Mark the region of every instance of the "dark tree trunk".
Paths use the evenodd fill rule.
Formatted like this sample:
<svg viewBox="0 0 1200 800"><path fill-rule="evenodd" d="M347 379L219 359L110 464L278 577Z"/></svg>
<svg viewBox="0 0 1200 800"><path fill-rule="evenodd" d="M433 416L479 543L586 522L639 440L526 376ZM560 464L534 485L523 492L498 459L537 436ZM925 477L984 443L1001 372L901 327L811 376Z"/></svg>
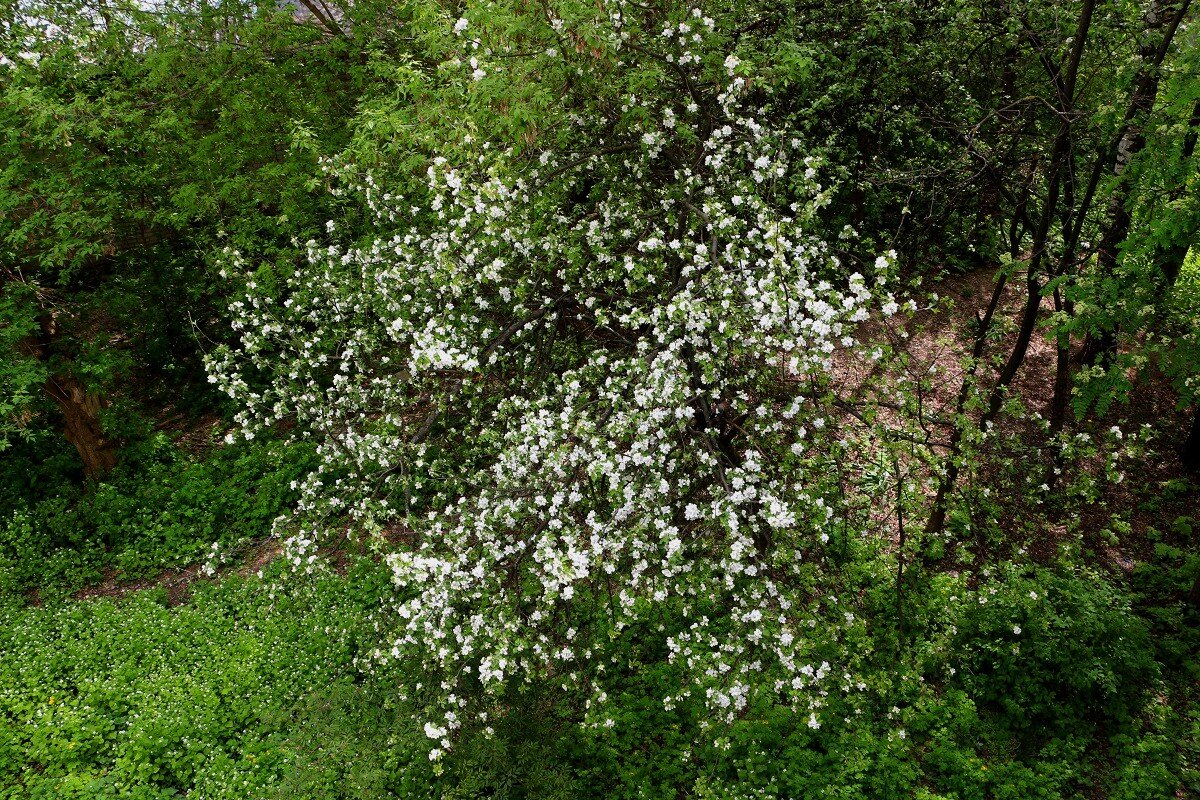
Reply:
<svg viewBox="0 0 1200 800"><path fill-rule="evenodd" d="M116 466L116 443L105 436L100 419L100 410L107 404L102 395L88 392L78 380L70 376L58 375L50 378L44 385L43 390L56 404L65 419L64 436L76 449L83 463L86 477L93 480L102 478Z"/></svg>
<svg viewBox="0 0 1200 800"><path fill-rule="evenodd" d="M1162 243L1156 248L1154 259L1164 276L1163 297L1174 286L1178 279L1197 230L1195 224L1189 226L1171 241ZM1200 103L1196 103L1180 151L1180 162L1186 166L1194 156L1200 134ZM1169 202L1177 202L1183 198L1188 188L1186 170L1180 183L1170 192Z"/></svg>
<svg viewBox="0 0 1200 800"><path fill-rule="evenodd" d="M1117 336L1114 330L1103 330L1097 333L1090 332L1086 335L1078 357L1079 363L1090 366L1110 362L1117 352Z"/></svg>
<svg viewBox="0 0 1200 800"><path fill-rule="evenodd" d="M47 379L42 388L45 395L54 402L64 419L63 435L76 449L83 463L85 476L92 480L101 479L116 466L117 442L105 435L100 416L101 410L108 405L106 398L100 393L88 390L79 379L59 369ZM46 363L51 363L54 342L62 334L54 314L49 313L41 316L39 332L22 340L19 346L29 356Z"/></svg>
<svg viewBox="0 0 1200 800"><path fill-rule="evenodd" d="M1180 457L1185 469L1195 475L1200 475L1200 403L1197 403L1193 410L1193 420L1189 435L1180 448ZM1188 599L1193 608L1200 610L1200 574L1198 574L1190 590Z"/></svg>
<svg viewBox="0 0 1200 800"><path fill-rule="evenodd" d="M1180 456L1185 469L1194 474L1200 475L1200 403L1194 408L1191 430L1180 449Z"/></svg>
<svg viewBox="0 0 1200 800"><path fill-rule="evenodd" d="M1066 424L1070 386L1070 338L1067 332L1059 331L1056 336L1056 350L1054 388L1050 408L1049 419L1052 433L1057 434L1061 432ZM1061 291L1056 287L1053 294L1056 312L1063 312L1067 307Z"/></svg>
<svg viewBox="0 0 1200 800"><path fill-rule="evenodd" d="M1084 0L1067 60L1062 70L1055 71L1052 78L1060 121L1050 154L1046 180L1046 193L1036 225L1028 225L1032 230L1031 253L1025 281L1026 294L1015 343L988 395L987 405L976 425L982 429L995 419L1002 408L1006 392L1024 361L1038 319L1041 302L1043 267L1048 257L1047 248L1050 229L1059 209L1072 141L1075 94L1079 66L1087 41L1096 4L1094 0ZM945 459L946 468L938 483L935 498L926 525L926 533L940 533L944 528L950 499L959 475L958 459L961 454L963 437L962 420L956 420L957 426ZM958 411L963 411L978 361L985 345L988 325L1003 288L1004 277L996 285L987 324L980 318L973 362L959 395ZM1024 218L1029 196L1020 199L1018 205ZM1043 44L1034 36L1034 47L1039 50ZM1027 195L1033 186L1026 186Z"/></svg>
<svg viewBox="0 0 1200 800"><path fill-rule="evenodd" d="M944 529L950 492L956 484L959 473L958 458L965 429L962 419L984 351L994 316L1000 304L1008 279L1007 273L1001 273L997 278L989 304L982 315L976 312L976 330L969 369L960 386L955 408L956 423L947 451L946 470L938 482L935 498L926 525L926 532L939 533Z"/></svg>
<svg viewBox="0 0 1200 800"><path fill-rule="evenodd" d="M1130 232L1132 217L1129 207L1133 186L1126 176L1127 167L1146 145L1144 125L1156 102L1160 79L1160 68L1178 28L1190 5L1192 0L1152 0L1145 17L1146 30L1140 54L1142 66L1135 80L1121 131L1117 140L1111 170L1118 183L1109 200L1106 221L1102 229L1097 252L1097 269L1102 274L1113 274L1118 267L1121 250ZM1117 351L1117 331L1115 325L1087 336L1080 354L1080 361L1087 365L1111 362Z"/></svg>

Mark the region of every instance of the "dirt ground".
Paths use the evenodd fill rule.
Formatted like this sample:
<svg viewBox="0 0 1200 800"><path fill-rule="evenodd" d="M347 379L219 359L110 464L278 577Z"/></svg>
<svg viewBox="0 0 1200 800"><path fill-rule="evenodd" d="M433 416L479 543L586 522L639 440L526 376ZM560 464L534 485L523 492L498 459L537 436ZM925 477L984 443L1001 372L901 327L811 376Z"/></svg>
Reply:
<svg viewBox="0 0 1200 800"><path fill-rule="evenodd" d="M923 294L937 293L936 303L923 296L915 313L868 321L857 335L860 342L888 341L898 357L873 362L851 349L835 356L835 390L849 400L836 420L847 432L863 434L867 429L853 411L870 405L878 411L880 421L921 439L921 449L937 458L944 458L953 434L953 420L973 341L973 321L987 309L996 282L997 270L984 267L923 288ZM1116 425L1127 434L1148 425L1155 433L1148 456L1124 463L1125 480L1119 484L1106 483L1100 498L1078 510L1079 529L1100 531L1116 513L1127 514L1132 530L1115 546L1097 539L1088 542L1112 567L1126 571L1147 558L1154 544L1144 536L1149 527L1163 528L1164 521L1179 515L1200 513L1200 494L1197 484L1148 510L1146 500L1167 483L1177 486L1187 477L1176 451L1186 432L1186 415L1176 407L1176 395L1163 377L1148 369L1143 375L1130 375L1136 388L1124 403L1115 403L1102 417L1083 420L1078 429L1098 434ZM1030 416L1022 418L1001 413L995 421L996 441L1041 442L1045 436L1031 415L1049 416L1057 352L1044 327L1053 307L1050 298L1043 300L1042 319L1008 393L1020 400ZM1017 274L1005 287L993 325L1006 333L988 346L984 358L1007 357L1014 344L1016 321L1024 300L1024 278ZM1055 520L1042 508L1032 508L1013 498L1013 517L1037 523L1038 536L1027 542L1035 557L1052 560L1072 520ZM903 425L896 404L900 384L914 385L926 384L920 394L921 425ZM902 466L909 481L931 501L936 484L928 458L914 459ZM880 503L871 516L880 534L898 539L894 494L889 503ZM980 463L960 477L958 484L985 485L997 476L997 466ZM999 372L993 363L981 366L977 375L983 387L992 387ZM855 455L867 459L877 456L878 442L857 437L867 451ZM1048 455L1043 462L1048 475L1054 465ZM1100 470L1100 463L1084 464L1083 469Z"/></svg>

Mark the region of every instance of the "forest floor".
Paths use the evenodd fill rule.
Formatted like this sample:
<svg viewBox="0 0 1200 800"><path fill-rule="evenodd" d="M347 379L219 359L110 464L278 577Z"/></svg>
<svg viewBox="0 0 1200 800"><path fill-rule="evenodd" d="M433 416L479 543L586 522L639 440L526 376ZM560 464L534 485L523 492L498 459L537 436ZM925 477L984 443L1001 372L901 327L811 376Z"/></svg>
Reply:
<svg viewBox="0 0 1200 800"><path fill-rule="evenodd" d="M1049 520L1045 509L1032 507L1022 497L1009 498L1009 512L1028 520L1038 533L1026 543L1035 558L1044 563L1052 562L1073 520L1085 534L1087 546L1102 567L1129 573L1137 564L1149 561L1156 542L1146 533L1160 532L1179 516L1200 512L1200 485L1184 468L1177 451L1187 431L1187 420L1168 381L1150 365L1142 375L1128 374L1133 392L1084 427L1097 433L1118 426L1126 436L1144 429L1155 432L1145 457L1124 463L1125 480L1119 483L1106 482L1100 498L1076 510L1077 519ZM998 269L985 266L926 287L927 299L914 314L868 321L861 333L861 341L888 341L896 357L872 361L859 351L845 351L834 358L835 385L858 403L874 402L884 422L900 430L899 383L925 388L919 392L924 445L940 458L945 456L953 431L953 422L973 340L975 322L987 309L996 284ZM1040 417L1049 418L1057 352L1045 329L1045 321L1054 310L1050 297L1043 301L1042 318L1009 391L1029 412L1023 418L1001 413L995 421L995 438L1036 441L1045 434L1034 430ZM989 344L977 377L985 387L994 382L999 372L996 359L1008 357L1016 338L1016 321L1024 301L1024 277L1018 273L1007 281L992 324L1002 335ZM934 483L928 458L912 457L902 466L905 473L927 488L929 503ZM893 503L878 506L872 515L879 531L897 541L899 532ZM959 483L985 486L996 477L995 465L977 464L960 476ZM1114 542L1090 534L1104 530L1115 514L1129 522L1129 532ZM852 413L842 412L836 421L848 430L865 429ZM1101 458L1083 466L1099 472Z"/></svg>

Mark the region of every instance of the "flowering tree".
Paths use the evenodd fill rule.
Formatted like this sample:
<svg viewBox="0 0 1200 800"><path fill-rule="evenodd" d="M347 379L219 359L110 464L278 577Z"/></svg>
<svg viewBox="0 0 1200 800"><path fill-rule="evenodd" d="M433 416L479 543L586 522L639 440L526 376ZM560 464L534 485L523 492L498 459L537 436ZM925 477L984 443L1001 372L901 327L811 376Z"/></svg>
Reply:
<svg viewBox="0 0 1200 800"><path fill-rule="evenodd" d="M853 324L866 319L875 296L862 275L848 273L813 230L816 211L828 200L814 158L769 123L770 92L701 9L679 9L667 14L616 2L601 15L583 6L529 19L529 12L444 22L455 43L442 66L447 93L487 111L496 130L537 99L545 124L519 142L468 135L429 162L421 185L359 173L349 163L330 163L330 174L366 202L378 234L358 247L309 242L307 262L269 292L249 280L250 294L233 308L242 346L213 354L210 377L243 405L244 435L287 419L318 441L323 464L303 485L299 532L288 541L293 562L304 565L335 515L391 543L387 558L395 576L394 627L374 657L421 665L435 676L427 728L437 759L461 724L485 720L505 688L546 678L603 699L600 676L620 661L624 639L650 630L665 637L670 659L691 681L663 702L702 701L712 720L730 720L756 702L787 703L816 728L833 673L825 655L852 618L817 586L821 548L842 512L827 462L839 452L822 417L832 352L852 345ZM516 96L497 119L497 94L506 85ZM230 252L230 266L245 272L246 258ZM596 702L592 723L602 723L603 702Z"/></svg>

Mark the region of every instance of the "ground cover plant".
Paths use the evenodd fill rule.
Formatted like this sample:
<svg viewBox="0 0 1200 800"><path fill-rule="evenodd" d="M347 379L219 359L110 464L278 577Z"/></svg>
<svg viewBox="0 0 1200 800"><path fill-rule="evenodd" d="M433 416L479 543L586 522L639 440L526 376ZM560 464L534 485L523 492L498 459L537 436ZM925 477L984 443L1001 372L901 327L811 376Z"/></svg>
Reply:
<svg viewBox="0 0 1200 800"><path fill-rule="evenodd" d="M1200 797L1200 308L1199 13L1190 1L1035 3L520 2L166 3L14 0L0 16L0 349L0 797L1121 798Z"/></svg>

